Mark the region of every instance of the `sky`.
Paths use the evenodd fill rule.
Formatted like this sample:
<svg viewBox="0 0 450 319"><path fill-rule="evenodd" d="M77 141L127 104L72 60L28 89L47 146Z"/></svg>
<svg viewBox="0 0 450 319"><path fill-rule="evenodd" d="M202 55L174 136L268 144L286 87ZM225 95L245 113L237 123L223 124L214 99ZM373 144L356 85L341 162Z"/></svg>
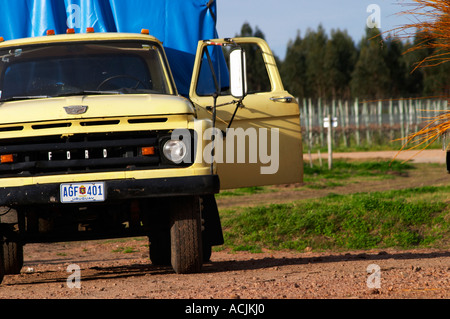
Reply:
<svg viewBox="0 0 450 319"><path fill-rule="evenodd" d="M411 16L398 14L410 8L406 5L413 2L409 0L216 0L218 13L217 30L220 38L227 37L232 37L240 33L241 26L247 22L254 30L257 26L264 34L265 38L272 50L280 59L284 59L288 42L295 39L298 33L303 37L308 29L316 30L321 23L329 36L331 29L346 30L357 44L364 35L368 17L374 17L373 22L380 23L381 32L385 32L412 22ZM379 10L368 10L369 5L377 5ZM379 11L379 20L375 17Z"/></svg>

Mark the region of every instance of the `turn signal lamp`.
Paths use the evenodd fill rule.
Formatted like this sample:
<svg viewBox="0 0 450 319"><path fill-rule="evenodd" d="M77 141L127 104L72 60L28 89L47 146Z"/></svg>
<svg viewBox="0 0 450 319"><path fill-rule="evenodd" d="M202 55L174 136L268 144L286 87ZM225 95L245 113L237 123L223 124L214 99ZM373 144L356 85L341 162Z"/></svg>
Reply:
<svg viewBox="0 0 450 319"><path fill-rule="evenodd" d="M13 154L6 154L4 155L0 155L0 163L12 163L14 162L14 158Z"/></svg>
<svg viewBox="0 0 450 319"><path fill-rule="evenodd" d="M142 155L146 156L151 155L155 155L155 147L142 147L141 149Z"/></svg>

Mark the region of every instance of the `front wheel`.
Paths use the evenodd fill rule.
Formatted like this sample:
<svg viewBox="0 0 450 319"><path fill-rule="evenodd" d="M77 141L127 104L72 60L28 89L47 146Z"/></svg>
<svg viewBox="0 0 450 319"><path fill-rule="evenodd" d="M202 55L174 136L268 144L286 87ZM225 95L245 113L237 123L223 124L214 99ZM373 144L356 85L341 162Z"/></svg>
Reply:
<svg viewBox="0 0 450 319"><path fill-rule="evenodd" d="M19 274L23 265L24 258L23 257L23 247L20 243L13 241L9 241L5 240L3 243L3 252L4 262L3 260L4 270L5 274Z"/></svg>
<svg viewBox="0 0 450 319"><path fill-rule="evenodd" d="M201 217L200 199L196 196L177 198L173 204L171 214L171 225L170 229L171 245L171 263L175 272L180 274L189 273L195 273L200 271L203 263L202 250Z"/></svg>

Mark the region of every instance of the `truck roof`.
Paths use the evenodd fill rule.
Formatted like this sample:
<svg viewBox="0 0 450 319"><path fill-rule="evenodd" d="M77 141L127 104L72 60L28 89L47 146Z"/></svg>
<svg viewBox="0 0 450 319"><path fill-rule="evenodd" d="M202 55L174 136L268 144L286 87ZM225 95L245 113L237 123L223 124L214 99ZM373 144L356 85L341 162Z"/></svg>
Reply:
<svg viewBox="0 0 450 319"><path fill-rule="evenodd" d="M161 41L153 36L145 34L125 33L107 32L102 33L87 33L71 34L51 35L36 37L30 37L11 40L0 42L0 49L6 47L10 47L40 44L53 43L68 42L91 41L119 40L136 40L151 41L156 42L162 45Z"/></svg>

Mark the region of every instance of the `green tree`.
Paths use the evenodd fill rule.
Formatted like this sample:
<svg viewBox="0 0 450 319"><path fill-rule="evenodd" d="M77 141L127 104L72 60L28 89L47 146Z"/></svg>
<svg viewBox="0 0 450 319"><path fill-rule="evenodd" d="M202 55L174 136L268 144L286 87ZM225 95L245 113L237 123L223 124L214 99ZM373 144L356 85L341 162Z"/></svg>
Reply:
<svg viewBox="0 0 450 319"><path fill-rule="evenodd" d="M450 63L443 63L436 66L428 68L424 70L423 93L422 95L426 97L437 97L448 98L450 95Z"/></svg>
<svg viewBox="0 0 450 319"><path fill-rule="evenodd" d="M423 77L422 82L422 96L428 97L435 96L448 97L450 93L450 63L446 62L444 64L442 58L448 58L450 55L441 49L428 46L428 42L437 41L431 37L428 33L422 31L418 31L415 37L415 44L420 43L424 44L423 49L414 51L416 62L426 61L415 71L420 71Z"/></svg>
<svg viewBox="0 0 450 319"><path fill-rule="evenodd" d="M327 86L329 87L331 97L337 99L347 99L351 97L350 87L350 83L356 60L357 55L357 51L353 40L346 31L343 31L339 30L332 30L330 39L327 43L324 60L324 69Z"/></svg>
<svg viewBox="0 0 450 319"><path fill-rule="evenodd" d="M380 34L379 30L375 28L371 29L366 27L366 34L361 41L359 45L360 50L358 59L356 63L355 68L352 74L351 86L352 94L355 97L373 99L385 98L388 94L390 82L390 71L386 63L385 58L387 49L385 43Z"/></svg>
<svg viewBox="0 0 450 319"><path fill-rule="evenodd" d="M424 56L421 57L422 54L417 51L408 52L418 40L418 33L416 36L413 42L405 42L404 48L403 59L405 63L405 92L412 97L421 96L423 92L423 79L424 75L422 69L415 69L418 61L423 59Z"/></svg>
<svg viewBox="0 0 450 319"><path fill-rule="evenodd" d="M386 93L388 96L396 98L401 97L411 96L412 92L408 92L406 84L407 64L403 55L405 49L405 45L398 38L388 37L385 42L387 48L385 52L385 62L390 72L389 85L388 91Z"/></svg>
<svg viewBox="0 0 450 319"><path fill-rule="evenodd" d="M429 58L440 53L429 44L433 41L429 33L422 30L417 30L414 36L413 42L405 44L405 51L404 58L406 66L406 83L408 92L410 92L412 96L421 96L425 97L440 96L449 96L449 91L450 80L449 77L450 65L447 63L433 65L440 62ZM421 49L412 49L417 47Z"/></svg>
<svg viewBox="0 0 450 319"><path fill-rule="evenodd" d="M302 39L299 31L294 41L290 40L288 44L285 58L281 65L280 72L284 85L289 92L295 96L301 98L307 97L306 92L306 80L305 76L306 70L306 54L302 45Z"/></svg>
<svg viewBox="0 0 450 319"><path fill-rule="evenodd" d="M312 98L318 98L328 96L328 91L327 78L325 70L325 54L328 37L322 25L319 26L316 32L310 29L307 30L305 37L302 42L303 49L305 53L305 61L306 67L305 74L307 83L305 93Z"/></svg>

